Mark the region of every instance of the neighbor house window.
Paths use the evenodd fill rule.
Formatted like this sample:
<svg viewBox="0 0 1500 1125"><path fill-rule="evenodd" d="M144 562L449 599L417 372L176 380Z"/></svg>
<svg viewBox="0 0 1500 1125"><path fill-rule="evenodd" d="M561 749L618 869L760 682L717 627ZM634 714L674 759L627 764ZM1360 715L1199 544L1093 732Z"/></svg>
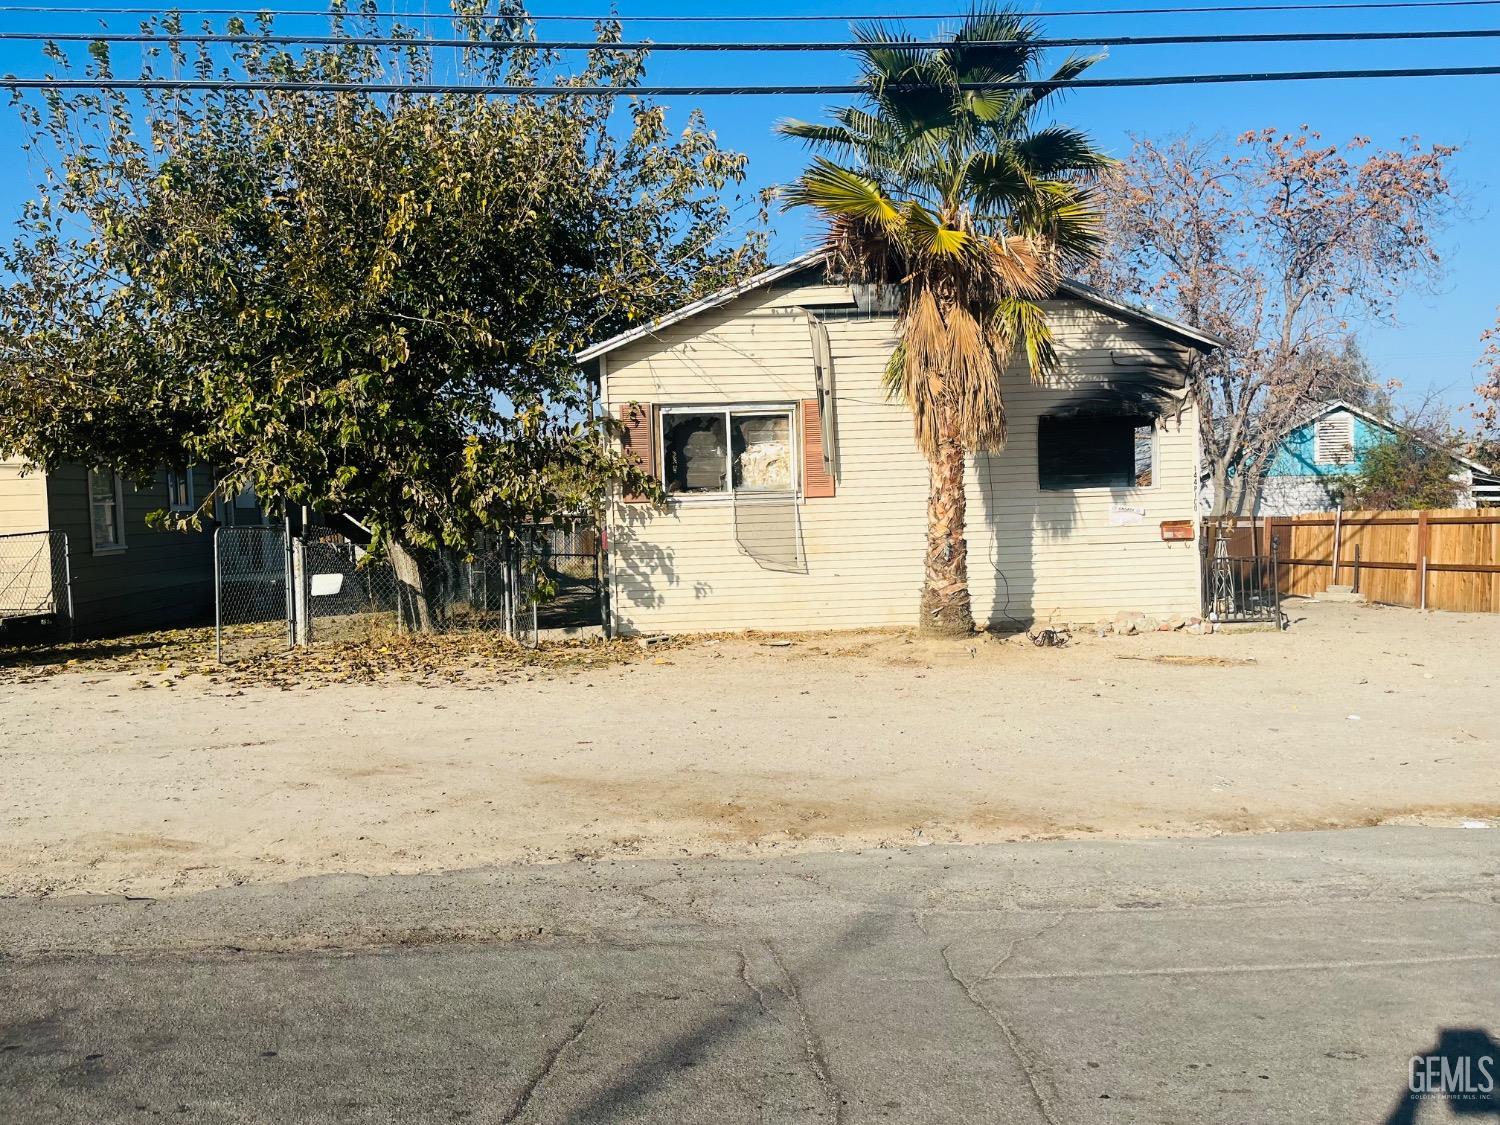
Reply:
<svg viewBox="0 0 1500 1125"><path fill-rule="evenodd" d="M1038 443L1038 470L1040 487L1045 490L1069 490L1101 487L1120 488L1148 487L1153 483L1155 452L1155 430L1151 419L1137 416L1084 416L1046 417L1039 418Z"/></svg>
<svg viewBox="0 0 1500 1125"><path fill-rule="evenodd" d="M124 548L123 508L123 491L120 479L112 470L91 470L88 475L89 498L93 549L97 552L120 550Z"/></svg>
<svg viewBox="0 0 1500 1125"><path fill-rule="evenodd" d="M167 486L170 511L177 513L187 513L193 511L195 506L194 488L191 468L172 468L167 471Z"/></svg>
<svg viewBox="0 0 1500 1125"><path fill-rule="evenodd" d="M1354 445L1353 416L1344 412L1338 412L1319 420L1315 427L1315 459L1318 464L1343 465L1353 462L1355 454Z"/></svg>
<svg viewBox="0 0 1500 1125"><path fill-rule="evenodd" d="M794 488L792 409L756 407L723 409L664 409L662 415L663 481L669 494L757 493L791 492Z"/></svg>

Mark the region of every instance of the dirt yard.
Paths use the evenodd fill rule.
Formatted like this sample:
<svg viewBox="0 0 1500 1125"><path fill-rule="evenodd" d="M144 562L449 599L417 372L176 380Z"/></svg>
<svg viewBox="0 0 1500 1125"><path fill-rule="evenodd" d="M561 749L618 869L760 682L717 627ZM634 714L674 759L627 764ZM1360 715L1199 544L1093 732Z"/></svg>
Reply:
<svg viewBox="0 0 1500 1125"><path fill-rule="evenodd" d="M1500 730L1493 710L1500 673L1500 618L1292 602L1293 631L1283 635L1087 637L1059 650L991 639L940 645L891 634L724 638L641 652L610 661L471 670L439 678L409 672L375 683L236 683L153 663L148 674L85 658L45 676L0 667L0 894L107 892L152 896L334 872L379 874L604 857L731 855L1039 838L1186 835L1399 822L1500 824Z"/></svg>

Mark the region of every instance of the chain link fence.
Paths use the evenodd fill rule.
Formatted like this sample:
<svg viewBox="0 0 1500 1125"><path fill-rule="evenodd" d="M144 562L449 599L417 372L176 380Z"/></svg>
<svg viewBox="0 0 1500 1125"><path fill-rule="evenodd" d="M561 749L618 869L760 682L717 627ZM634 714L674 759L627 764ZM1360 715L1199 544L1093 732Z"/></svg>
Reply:
<svg viewBox="0 0 1500 1125"><path fill-rule="evenodd" d="M55 530L0 534L0 636L47 634L68 637L74 624L68 539L65 532Z"/></svg>
<svg viewBox="0 0 1500 1125"><path fill-rule="evenodd" d="M294 640L291 571L291 543L283 527L221 527L215 531L215 638L218 661L231 662L287 650Z"/></svg>
<svg viewBox="0 0 1500 1125"><path fill-rule="evenodd" d="M292 539L280 528L220 529L216 538L219 659L230 661L290 647L354 642L376 643L394 634L417 630L498 632L533 645L542 629L602 625L601 565L597 530L589 521L560 521L523 527L482 540L470 551L443 550L422 555L420 580L404 581L390 556L375 556L334 529L311 527Z"/></svg>
<svg viewBox="0 0 1500 1125"><path fill-rule="evenodd" d="M522 627L530 630L534 640L537 630L603 625L601 552L598 527L588 520L561 520L518 528L514 535L513 564Z"/></svg>

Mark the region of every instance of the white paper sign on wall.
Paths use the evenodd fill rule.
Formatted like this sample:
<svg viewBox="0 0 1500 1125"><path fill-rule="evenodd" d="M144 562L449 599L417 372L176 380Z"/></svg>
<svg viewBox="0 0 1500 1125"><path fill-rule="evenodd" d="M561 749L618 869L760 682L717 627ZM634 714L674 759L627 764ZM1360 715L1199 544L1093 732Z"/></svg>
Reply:
<svg viewBox="0 0 1500 1125"><path fill-rule="evenodd" d="M1109 515L1109 523L1114 526L1138 525L1144 522L1145 509L1132 507L1121 504L1112 504Z"/></svg>

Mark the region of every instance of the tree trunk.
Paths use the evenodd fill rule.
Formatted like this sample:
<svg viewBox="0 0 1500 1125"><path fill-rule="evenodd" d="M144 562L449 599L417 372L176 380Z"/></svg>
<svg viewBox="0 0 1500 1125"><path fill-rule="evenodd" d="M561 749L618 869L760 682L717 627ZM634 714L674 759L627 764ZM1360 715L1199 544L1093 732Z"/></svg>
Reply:
<svg viewBox="0 0 1500 1125"><path fill-rule="evenodd" d="M946 415L942 422L943 435L936 452L929 462L929 491L927 545L920 625L923 632L951 636L968 636L974 631L967 571L967 546L965 538L966 502L964 483L965 456L963 448L953 436L951 421Z"/></svg>
<svg viewBox="0 0 1500 1125"><path fill-rule="evenodd" d="M1229 498L1230 476L1224 464L1216 462L1210 469L1210 485L1212 493L1212 501L1210 507L1210 518L1217 519L1225 515L1229 509Z"/></svg>
<svg viewBox="0 0 1500 1125"><path fill-rule="evenodd" d="M389 546L389 553L397 584L397 604L398 620L402 629L411 632L431 633L441 630L443 618L437 586L441 568L435 556L430 552L409 546L399 541L392 541Z"/></svg>

